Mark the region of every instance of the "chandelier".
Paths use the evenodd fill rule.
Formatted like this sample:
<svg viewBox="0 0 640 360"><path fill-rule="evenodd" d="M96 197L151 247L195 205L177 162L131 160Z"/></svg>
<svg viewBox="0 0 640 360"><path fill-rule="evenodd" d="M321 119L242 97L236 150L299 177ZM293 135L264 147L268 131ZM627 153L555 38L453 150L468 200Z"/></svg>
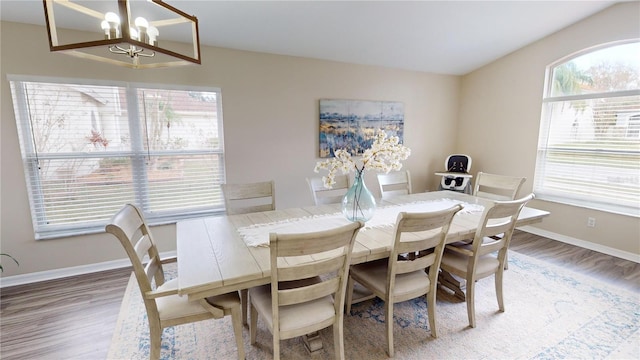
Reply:
<svg viewBox="0 0 640 360"><path fill-rule="evenodd" d="M197 18L189 15L159 0L43 0L46 23L51 52L61 52L74 56L136 69L166 67L201 63Z"/></svg>

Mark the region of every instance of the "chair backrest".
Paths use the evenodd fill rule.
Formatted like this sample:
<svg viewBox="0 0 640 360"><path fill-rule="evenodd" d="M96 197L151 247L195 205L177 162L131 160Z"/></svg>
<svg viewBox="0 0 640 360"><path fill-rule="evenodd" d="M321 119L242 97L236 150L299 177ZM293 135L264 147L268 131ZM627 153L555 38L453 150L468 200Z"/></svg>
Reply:
<svg viewBox="0 0 640 360"><path fill-rule="evenodd" d="M350 185L348 175L335 175L335 184L330 188L325 187L322 177L314 177L306 179L310 189L314 203L318 205L340 203L348 190Z"/></svg>
<svg viewBox="0 0 640 360"><path fill-rule="evenodd" d="M335 315L342 316L345 297L346 284L353 245L359 229L364 226L364 222L354 222L347 225L329 230L298 234L286 234L270 233L270 254L273 326L273 332L281 332L278 326L279 308L285 306L296 304L307 303L320 298L333 295ZM294 282L297 286L293 287L291 281L314 278L319 276L322 282ZM283 334L281 338L287 338L290 334Z"/></svg>
<svg viewBox="0 0 640 360"><path fill-rule="evenodd" d="M432 267L437 271L429 271L429 277L432 284L437 282L438 271L442 257L448 231L452 220L456 213L463 208L460 204L444 210L418 213L411 213L403 212L399 213L396 222L393 247L390 254L387 278L387 294L392 294L396 276L402 274ZM411 254L417 253L418 257L414 259L413 256L399 256L406 253Z"/></svg>
<svg viewBox="0 0 640 360"><path fill-rule="evenodd" d="M506 254L519 214L528 201L534 198L534 194L532 193L524 197L516 200L500 201L495 201L493 206L485 208L478 227L475 234L471 249L474 255L470 264L475 272L478 257L498 251L498 259L502 264L505 260Z"/></svg>
<svg viewBox="0 0 640 360"><path fill-rule="evenodd" d="M165 283L164 273L160 257L154 240L140 209L132 204L127 204L115 214L105 228L106 232L115 236L120 242L124 248L132 264L134 273L141 291L148 313L153 314L157 313L157 307L154 299L150 299L145 296L147 292L153 290L153 280L156 288Z"/></svg>
<svg viewBox="0 0 640 360"><path fill-rule="evenodd" d="M472 163L472 158L465 154L451 154L445 160L445 168L448 173L459 173L468 174L470 171ZM469 184L470 178L466 177L456 177L455 174L451 174L450 176L443 176L441 180L441 187L444 189L463 191L467 186Z"/></svg>
<svg viewBox="0 0 640 360"><path fill-rule="evenodd" d="M412 188L410 174L409 170L404 171L400 171L387 173L378 173L377 177L382 200L399 195L412 194Z"/></svg>
<svg viewBox="0 0 640 360"><path fill-rule="evenodd" d="M225 201L226 211L229 215L275 210L276 209L275 200L275 185L274 181L266 181L264 182L238 184L222 184L221 186Z"/></svg>
<svg viewBox="0 0 640 360"><path fill-rule="evenodd" d="M499 175L481 172L478 172L476 177L473 195L494 200L514 200L516 197L519 190L526 179L525 177L518 177Z"/></svg>

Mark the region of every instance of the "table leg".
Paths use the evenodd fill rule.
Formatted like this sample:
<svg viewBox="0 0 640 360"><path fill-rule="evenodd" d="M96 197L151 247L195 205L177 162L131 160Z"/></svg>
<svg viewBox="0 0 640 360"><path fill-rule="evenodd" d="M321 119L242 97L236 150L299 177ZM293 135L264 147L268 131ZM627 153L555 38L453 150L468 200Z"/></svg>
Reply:
<svg viewBox="0 0 640 360"><path fill-rule="evenodd" d="M313 332L313 333L302 336L305 346L310 353L313 353L318 351L322 349L322 342L318 332Z"/></svg>
<svg viewBox="0 0 640 360"><path fill-rule="evenodd" d="M453 274L441 269L438 277L438 281L441 286L453 292L455 296L464 301L465 301L465 296L466 280Z"/></svg>

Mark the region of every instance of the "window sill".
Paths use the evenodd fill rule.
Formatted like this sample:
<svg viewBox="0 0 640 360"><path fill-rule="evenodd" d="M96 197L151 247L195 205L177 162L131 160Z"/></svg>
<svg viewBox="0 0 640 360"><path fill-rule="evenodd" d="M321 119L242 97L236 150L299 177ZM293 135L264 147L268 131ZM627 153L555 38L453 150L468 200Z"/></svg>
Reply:
<svg viewBox="0 0 640 360"><path fill-rule="evenodd" d="M618 215L628 216L636 218L640 218L640 207L630 207L613 204L608 204L560 196L535 192L536 200L540 200L565 205L600 211L606 212Z"/></svg>

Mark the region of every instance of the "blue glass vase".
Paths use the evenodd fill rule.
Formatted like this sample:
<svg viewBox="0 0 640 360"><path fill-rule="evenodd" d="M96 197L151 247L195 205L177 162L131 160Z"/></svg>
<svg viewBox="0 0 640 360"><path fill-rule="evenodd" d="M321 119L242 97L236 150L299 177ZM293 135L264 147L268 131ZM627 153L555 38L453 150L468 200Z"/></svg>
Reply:
<svg viewBox="0 0 640 360"><path fill-rule="evenodd" d="M351 221L362 221L366 222L372 218L376 209L376 202L374 197L365 185L363 177L363 170L357 170L355 176L354 183L346 193L342 201L342 212L347 219Z"/></svg>

